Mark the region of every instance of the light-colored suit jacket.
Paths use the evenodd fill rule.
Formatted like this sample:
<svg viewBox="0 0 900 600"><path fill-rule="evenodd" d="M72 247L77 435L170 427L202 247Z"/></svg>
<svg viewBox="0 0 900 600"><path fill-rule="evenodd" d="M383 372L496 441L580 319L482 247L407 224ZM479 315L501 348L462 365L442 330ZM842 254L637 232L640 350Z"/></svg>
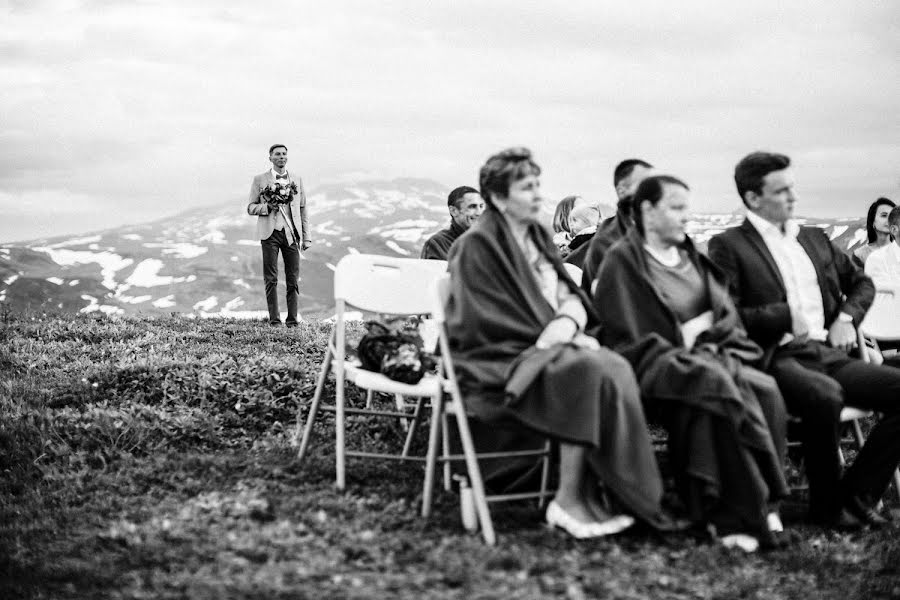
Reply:
<svg viewBox="0 0 900 600"><path fill-rule="evenodd" d="M264 240L271 236L275 226L277 213L275 210L270 211L268 205L260 199L260 193L262 189L275 182L271 169L254 177L249 194L248 214L257 216L257 235L259 239ZM290 203L279 206L278 210L282 212L286 226L291 227L295 240L306 242L311 240L306 209L306 197L301 178L289 173L289 180L297 184L298 192L292 199ZM294 211L299 212L300 223L298 228L294 218Z"/></svg>

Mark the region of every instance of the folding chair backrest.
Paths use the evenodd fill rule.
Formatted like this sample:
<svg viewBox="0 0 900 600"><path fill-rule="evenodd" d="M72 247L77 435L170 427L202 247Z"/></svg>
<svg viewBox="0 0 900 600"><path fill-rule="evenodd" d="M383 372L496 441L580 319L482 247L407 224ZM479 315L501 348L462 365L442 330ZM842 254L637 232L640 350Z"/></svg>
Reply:
<svg viewBox="0 0 900 600"><path fill-rule="evenodd" d="M444 273L433 281L431 292L432 301L431 310L432 318L438 327L443 327L445 320L445 308L450 296L450 277L449 273Z"/></svg>
<svg viewBox="0 0 900 600"><path fill-rule="evenodd" d="M447 271L447 261L413 259L363 254L351 254L343 257L336 266L334 280L334 297L362 310L390 314L428 314L432 309L431 282Z"/></svg>
<svg viewBox="0 0 900 600"><path fill-rule="evenodd" d="M900 295L889 292L878 292L870 309L863 321L860 328L866 336L879 340L900 340Z"/></svg>

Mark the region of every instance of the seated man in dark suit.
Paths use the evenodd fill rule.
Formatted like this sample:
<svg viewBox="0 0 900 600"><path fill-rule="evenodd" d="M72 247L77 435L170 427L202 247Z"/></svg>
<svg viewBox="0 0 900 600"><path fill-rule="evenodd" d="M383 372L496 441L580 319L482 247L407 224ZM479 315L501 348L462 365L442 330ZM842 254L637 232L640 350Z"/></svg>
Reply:
<svg viewBox="0 0 900 600"><path fill-rule="evenodd" d="M810 486L810 516L816 521L839 528L885 525L886 520L871 508L883 494L900 459L900 371L867 363L848 354L856 345L856 330L875 297L872 281L818 227L800 227L792 219L794 204L794 179L788 156L758 151L743 158L734 169L738 192L749 212L746 221L710 239L709 255L729 276L730 291L750 337L766 351L764 363L779 385L790 413L800 418L805 465ZM838 451L840 411L846 405L875 410L885 414L842 479Z"/></svg>
<svg viewBox="0 0 900 600"><path fill-rule="evenodd" d="M485 203L478 191L471 187L465 186L460 186L451 191L448 197L448 208L451 218L449 227L436 233L425 242L420 257L421 259L447 260L449 250L454 241L474 224L485 209Z"/></svg>
<svg viewBox="0 0 900 600"><path fill-rule="evenodd" d="M591 241L569 255L565 260L582 268L582 288L588 295L592 295L592 287L606 251L617 241L623 237L633 224L632 211L632 197L639 184L652 174L653 165L640 159L627 159L618 164L614 171L614 184L618 200L616 214L601 223Z"/></svg>

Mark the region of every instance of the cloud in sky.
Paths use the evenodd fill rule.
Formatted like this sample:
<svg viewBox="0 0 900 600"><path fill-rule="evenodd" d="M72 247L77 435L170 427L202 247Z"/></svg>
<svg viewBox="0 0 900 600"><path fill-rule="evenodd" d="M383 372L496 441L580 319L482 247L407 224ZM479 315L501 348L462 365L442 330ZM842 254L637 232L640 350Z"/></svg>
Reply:
<svg viewBox="0 0 900 600"><path fill-rule="evenodd" d="M686 179L694 189L694 207L702 211L731 210L738 204L730 177L735 161L752 149L767 148L790 153L797 166L801 207L806 215L864 214L869 202L879 195L900 196L900 126L896 106L900 91L900 4L893 2L758 2L754 3L662 2L597 3L443 2L222 3L213 1L59 2L0 2L0 86L0 241L77 232L163 216L194 205L233 201L240 212L252 175L267 168L266 148L277 140L290 146L290 164L310 187L360 172L432 178L449 185L474 184L478 167L489 154L509 145L528 145L544 169L543 186L551 201L574 192L608 203L612 200L611 170L620 159L636 155Z"/></svg>

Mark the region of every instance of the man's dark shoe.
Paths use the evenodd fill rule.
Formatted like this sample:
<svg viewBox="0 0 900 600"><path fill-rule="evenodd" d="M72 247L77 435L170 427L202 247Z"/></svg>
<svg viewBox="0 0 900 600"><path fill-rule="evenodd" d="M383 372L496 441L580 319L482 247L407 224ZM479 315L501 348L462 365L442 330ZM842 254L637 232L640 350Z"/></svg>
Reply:
<svg viewBox="0 0 900 600"><path fill-rule="evenodd" d="M270 326L277 327L282 325L281 321L270 321L269 324Z"/></svg>
<svg viewBox="0 0 900 600"><path fill-rule="evenodd" d="M792 530L787 529L777 532L770 532L771 540L764 537L760 538L761 549L770 550L785 549L798 543L801 539L800 533Z"/></svg>
<svg viewBox="0 0 900 600"><path fill-rule="evenodd" d="M298 325L298 322L287 322L286 325L286 327L290 328L299 326Z"/></svg>
<svg viewBox="0 0 900 600"><path fill-rule="evenodd" d="M814 517L813 522L827 528L843 532L848 532L859 531L867 525L845 509L842 509L835 517L824 519L820 518L816 519Z"/></svg>
<svg viewBox="0 0 900 600"><path fill-rule="evenodd" d="M889 525L890 521L881 515L857 496L851 496L844 502L845 510L862 522L869 525L875 529L882 528Z"/></svg>

